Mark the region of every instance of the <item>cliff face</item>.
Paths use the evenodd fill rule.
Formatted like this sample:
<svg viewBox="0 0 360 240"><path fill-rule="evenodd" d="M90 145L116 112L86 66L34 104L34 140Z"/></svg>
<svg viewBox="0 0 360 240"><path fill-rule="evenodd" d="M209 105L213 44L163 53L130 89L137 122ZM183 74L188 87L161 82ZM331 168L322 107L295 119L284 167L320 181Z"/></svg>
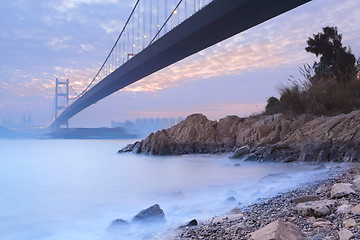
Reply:
<svg viewBox="0 0 360 240"><path fill-rule="evenodd" d="M360 111L355 111L349 114L344 114L332 117L322 117L318 118L308 115L303 115L296 117L289 117L279 114L268 116L260 116L245 118L240 118L236 116L228 116L218 121L212 121L200 114L192 114L185 120L171 128L153 133L143 140L127 146L118 152L125 152L132 151L136 153L142 153L158 155L171 155L195 153L213 153L234 151L238 147L247 145L251 148L248 158L254 160L282 161L286 162L298 160L305 161L360 161Z"/></svg>

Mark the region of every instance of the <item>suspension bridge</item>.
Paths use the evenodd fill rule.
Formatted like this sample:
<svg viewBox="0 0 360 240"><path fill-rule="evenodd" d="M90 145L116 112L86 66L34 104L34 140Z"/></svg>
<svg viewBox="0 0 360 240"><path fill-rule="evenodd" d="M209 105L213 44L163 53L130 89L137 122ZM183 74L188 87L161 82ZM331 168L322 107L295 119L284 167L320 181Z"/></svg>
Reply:
<svg viewBox="0 0 360 240"><path fill-rule="evenodd" d="M312 0L173 0L137 0L123 28L102 65L87 87L69 102L69 84L67 80L67 93L56 93L56 103L58 96L67 96L66 106L55 106L55 118L48 126L55 127L68 126L68 120L79 112L100 100L125 87L153 73L204 49L279 15ZM57 82L56 90L57 92L59 82Z"/></svg>

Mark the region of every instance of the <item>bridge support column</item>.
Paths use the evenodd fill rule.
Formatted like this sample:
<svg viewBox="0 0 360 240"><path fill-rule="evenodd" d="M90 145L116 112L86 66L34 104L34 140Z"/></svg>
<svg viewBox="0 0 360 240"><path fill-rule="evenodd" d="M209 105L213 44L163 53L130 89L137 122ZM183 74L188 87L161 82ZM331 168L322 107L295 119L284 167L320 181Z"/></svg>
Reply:
<svg viewBox="0 0 360 240"><path fill-rule="evenodd" d="M69 101L69 80L68 78L65 82L61 82L57 79L56 79L55 98L55 118L57 118L59 112L65 108L68 105ZM57 126L55 127L60 128L64 126L67 128L69 127L69 124L67 119L66 122L61 123ZM59 96L63 100L61 106L59 103Z"/></svg>

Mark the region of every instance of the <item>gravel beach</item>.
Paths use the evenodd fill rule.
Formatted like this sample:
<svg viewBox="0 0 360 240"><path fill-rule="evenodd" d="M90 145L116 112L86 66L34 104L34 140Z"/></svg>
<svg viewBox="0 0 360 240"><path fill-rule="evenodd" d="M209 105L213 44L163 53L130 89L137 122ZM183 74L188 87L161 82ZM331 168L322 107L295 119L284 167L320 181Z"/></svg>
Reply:
<svg viewBox="0 0 360 240"><path fill-rule="evenodd" d="M270 239L307 239L311 240L330 239L360 239L360 164L353 163L351 164L342 164L335 168L330 170L328 174L330 176L325 180L319 180L300 188L266 199L261 199L256 203L241 209L237 208L232 209L231 212L202 222L195 226L185 226L157 239L173 239L177 240L194 239L222 239L226 240L239 239Z"/></svg>

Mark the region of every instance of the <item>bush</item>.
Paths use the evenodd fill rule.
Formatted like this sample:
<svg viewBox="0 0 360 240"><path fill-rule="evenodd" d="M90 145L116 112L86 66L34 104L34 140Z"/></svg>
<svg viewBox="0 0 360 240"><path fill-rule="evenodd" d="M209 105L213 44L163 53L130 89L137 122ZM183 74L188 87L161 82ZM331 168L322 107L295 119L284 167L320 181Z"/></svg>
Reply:
<svg viewBox="0 0 360 240"><path fill-rule="evenodd" d="M351 54L351 49L342 46L341 41L341 35L337 33L337 27L325 27L323 33L319 33L312 38L308 38L308 44L307 51L321 56L319 63L315 62L313 66L307 64L299 70L304 79L295 81L289 80L293 84L289 87L284 87L280 89L280 100L274 97L268 98L265 114L272 114L280 112L284 113L297 114L308 113L316 115L332 115L340 113L346 113L360 108L360 58L355 62L355 56Z"/></svg>

